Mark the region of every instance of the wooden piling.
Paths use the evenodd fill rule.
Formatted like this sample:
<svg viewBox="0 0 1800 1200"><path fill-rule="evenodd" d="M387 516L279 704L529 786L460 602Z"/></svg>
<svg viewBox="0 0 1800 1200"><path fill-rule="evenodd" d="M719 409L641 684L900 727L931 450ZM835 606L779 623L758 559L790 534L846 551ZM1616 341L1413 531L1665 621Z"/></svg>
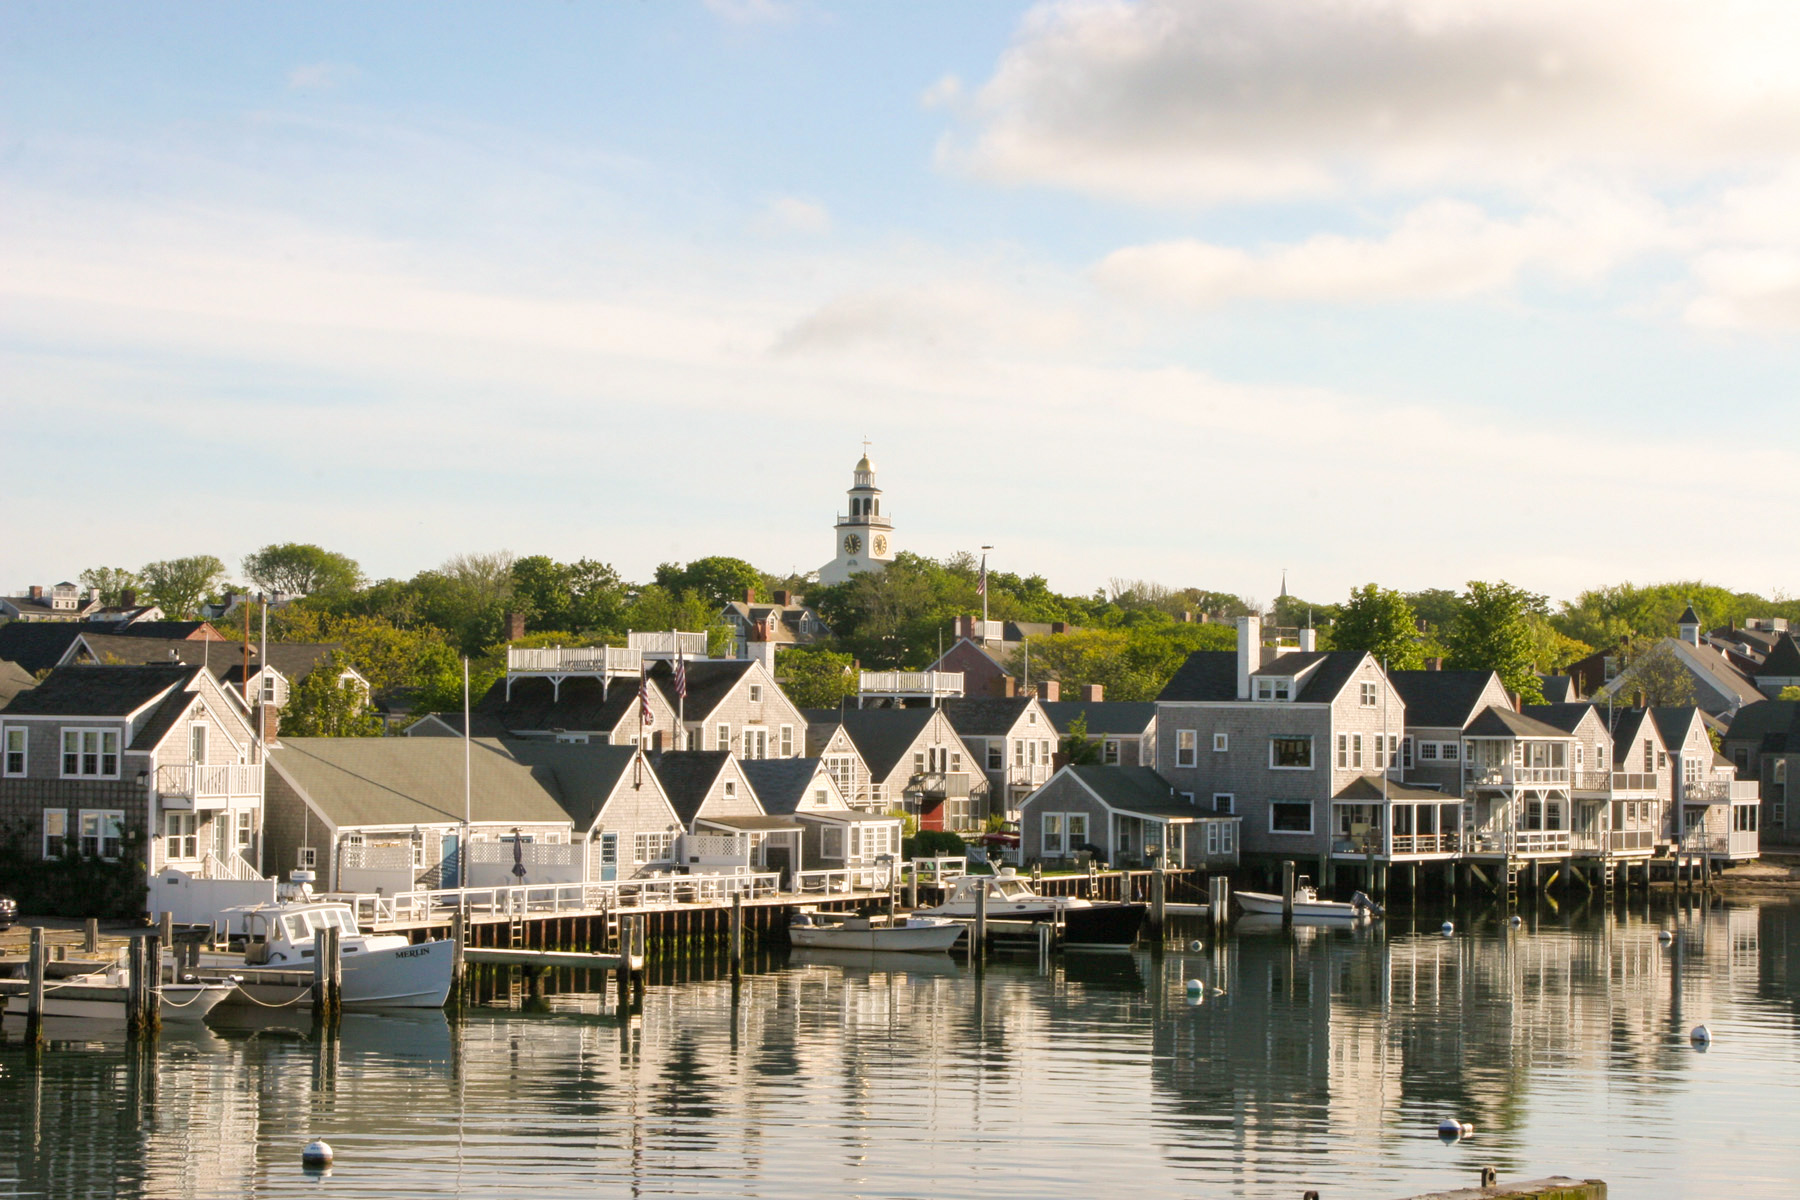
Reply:
<svg viewBox="0 0 1800 1200"><path fill-rule="evenodd" d="M740 973L741 969L743 948L744 920L745 913L742 893L736 891L733 895L729 931L729 962L731 971L734 976Z"/></svg>
<svg viewBox="0 0 1800 1200"><path fill-rule="evenodd" d="M466 979L466 968L465 952L467 945L467 924L465 914L460 910L452 916L452 990L451 994L453 1002L460 1003Z"/></svg>
<svg viewBox="0 0 1800 1200"><path fill-rule="evenodd" d="M161 970L164 942L159 935L153 934L143 939L142 991L143 995L143 1022L146 1032L153 1035L160 1030L161 1018L162 974Z"/></svg>
<svg viewBox="0 0 1800 1200"><path fill-rule="evenodd" d="M99 954L99 923L97 918L87 918L84 924L84 955L93 956Z"/></svg>
<svg viewBox="0 0 1800 1200"><path fill-rule="evenodd" d="M329 1021L330 1003L328 987L328 973L326 965L324 950L325 931L321 930L314 938L314 953L312 961L313 974L311 1007L315 1021Z"/></svg>
<svg viewBox="0 0 1800 1200"><path fill-rule="evenodd" d="M638 914L632 920L632 952L637 960L642 961L646 955L647 933L647 920L645 914ZM642 1004L645 988L644 972L634 970L632 984L632 998L634 1007Z"/></svg>
<svg viewBox="0 0 1800 1200"><path fill-rule="evenodd" d="M1293 913L1294 899L1296 888L1296 863L1292 860L1283 860L1282 865L1282 878L1281 887L1283 920L1291 920Z"/></svg>
<svg viewBox="0 0 1800 1200"><path fill-rule="evenodd" d="M28 1044L35 1046L42 1042L42 1023L46 968L44 931L42 927L33 926L30 930L29 973L29 989L27 1005L27 1024L25 1037Z"/></svg>
<svg viewBox="0 0 1800 1200"><path fill-rule="evenodd" d="M1150 922L1152 931L1159 936L1163 930L1166 914L1167 885L1166 870L1160 858L1151 878L1151 893Z"/></svg>
<svg viewBox="0 0 1800 1200"><path fill-rule="evenodd" d="M335 1021L341 1012L342 992L341 930L334 927L326 931L328 936L327 977L327 988L329 999L329 1013Z"/></svg>
<svg viewBox="0 0 1800 1200"><path fill-rule="evenodd" d="M977 891L975 907L975 926L973 932L973 942L970 949L971 961L979 965L984 961L987 933L988 889L984 887Z"/></svg>

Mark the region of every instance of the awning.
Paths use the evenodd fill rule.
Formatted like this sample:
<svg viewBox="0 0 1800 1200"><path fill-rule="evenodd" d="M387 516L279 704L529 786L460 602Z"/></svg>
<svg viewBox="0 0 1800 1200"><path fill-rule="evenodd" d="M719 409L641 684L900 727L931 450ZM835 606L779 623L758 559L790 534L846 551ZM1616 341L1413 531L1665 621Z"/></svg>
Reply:
<svg viewBox="0 0 1800 1200"><path fill-rule="evenodd" d="M797 831L803 828L790 817L761 815L743 815L739 816L696 817L695 826L706 826L744 832L768 832Z"/></svg>

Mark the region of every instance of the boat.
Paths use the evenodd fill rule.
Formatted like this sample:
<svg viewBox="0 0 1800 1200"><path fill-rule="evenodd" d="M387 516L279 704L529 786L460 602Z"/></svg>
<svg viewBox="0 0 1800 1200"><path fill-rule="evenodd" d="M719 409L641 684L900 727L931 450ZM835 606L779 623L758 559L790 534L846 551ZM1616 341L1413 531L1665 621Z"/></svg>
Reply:
<svg viewBox="0 0 1800 1200"><path fill-rule="evenodd" d="M45 980L42 1015L47 1018L73 1018L124 1023L126 1019L127 971L123 964L111 963L99 969ZM235 980L200 980L189 976L161 984L160 1018L163 1023L198 1024L236 992ZM27 983L11 979L4 990L8 1000L8 1014L24 1014Z"/></svg>
<svg viewBox="0 0 1800 1200"><path fill-rule="evenodd" d="M1060 921L1063 926L1062 948L1072 950L1126 950L1135 942L1148 914L1148 905L1127 902L1091 901L1077 897L1040 895L1012 868L1004 868L996 875L965 875L956 880L948 898L939 905L917 910L914 915L968 919L976 916L976 898L985 890L987 894L986 914L989 919L1017 921Z"/></svg>
<svg viewBox="0 0 1800 1200"><path fill-rule="evenodd" d="M1317 920L1355 922L1368 920L1381 913L1381 909L1361 891L1355 892L1349 902L1319 899L1315 888L1303 876L1295 885L1291 914L1294 920ZM1247 891L1233 892L1245 914L1286 916L1282 895Z"/></svg>
<svg viewBox="0 0 1800 1200"><path fill-rule="evenodd" d="M896 952L945 952L962 937L963 925L947 918L919 915L891 918L876 916L847 916L837 920L815 912L801 911L788 926L789 939L795 947L846 950Z"/></svg>
<svg viewBox="0 0 1800 1200"><path fill-rule="evenodd" d="M341 960L341 1002L345 1009L398 1008L441 1008L447 999L452 980L454 945L448 938L415 943L403 935L378 935L361 932L352 907L342 902L313 898L305 885L277 903L234 908L228 911L241 918L248 937L241 956L202 951L198 964L199 973L228 971L237 979L239 994L231 1003L276 1006L295 1003L310 994L316 934L324 928L338 929Z"/></svg>

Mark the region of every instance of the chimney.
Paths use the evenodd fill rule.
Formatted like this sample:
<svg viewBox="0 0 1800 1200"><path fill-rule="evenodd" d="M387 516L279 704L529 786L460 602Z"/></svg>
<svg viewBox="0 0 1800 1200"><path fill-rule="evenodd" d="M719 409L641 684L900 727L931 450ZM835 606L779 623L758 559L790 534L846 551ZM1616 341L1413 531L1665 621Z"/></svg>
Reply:
<svg viewBox="0 0 1800 1200"><path fill-rule="evenodd" d="M1517 692L1508 692L1507 694L1512 707L1516 714L1522 712L1522 695Z"/></svg>
<svg viewBox="0 0 1800 1200"><path fill-rule="evenodd" d="M1313 652L1317 650L1316 635L1316 630L1309 628L1304 628L1298 631L1299 649L1303 652Z"/></svg>
<svg viewBox="0 0 1800 1200"><path fill-rule="evenodd" d="M260 705L263 735L266 744L273 745L279 744L280 710L270 705Z"/></svg>
<svg viewBox="0 0 1800 1200"><path fill-rule="evenodd" d="M1064 622L1051 622L1051 634L1065 634L1069 632L1069 626Z"/></svg>
<svg viewBox="0 0 1800 1200"><path fill-rule="evenodd" d="M1258 616L1244 616L1237 619L1237 699L1248 701L1251 697L1251 673L1261 666L1260 652L1261 646L1261 622Z"/></svg>
<svg viewBox="0 0 1800 1200"><path fill-rule="evenodd" d="M1056 702L1060 700L1060 682L1056 680L1044 680L1037 685L1036 693L1038 700L1045 702Z"/></svg>
<svg viewBox="0 0 1800 1200"><path fill-rule="evenodd" d="M1444 662L1443 657L1431 657L1426 660L1425 665L1426 669L1432 671L1442 671Z"/></svg>
<svg viewBox="0 0 1800 1200"><path fill-rule="evenodd" d="M744 603L747 605L753 605L756 603L755 588L746 588L744 595Z"/></svg>
<svg viewBox="0 0 1800 1200"><path fill-rule="evenodd" d="M29 598L35 601L41 601L43 596L43 587L40 585L31 585L29 588Z"/></svg>
<svg viewBox="0 0 1800 1200"><path fill-rule="evenodd" d="M955 632L957 637L962 638L975 639L975 618L971 615L964 615L956 618L955 625Z"/></svg>
<svg viewBox="0 0 1800 1200"><path fill-rule="evenodd" d="M785 590L777 590L772 593L774 602L777 606L787 607L792 604L791 593Z"/></svg>
<svg viewBox="0 0 1800 1200"><path fill-rule="evenodd" d="M523 613L515 612L505 612L503 619L503 640L510 642L525 638L525 621Z"/></svg>
<svg viewBox="0 0 1800 1200"><path fill-rule="evenodd" d="M1081 686L1081 698L1084 702L1095 703L1104 703L1104 684L1090 683Z"/></svg>
<svg viewBox="0 0 1800 1200"><path fill-rule="evenodd" d="M1002 698L1017 698L1018 681L1014 676L1006 675L1001 677L997 682Z"/></svg>
<svg viewBox="0 0 1800 1200"><path fill-rule="evenodd" d="M131 608L136 606L137 598L135 590L131 588L126 588L121 592L120 601L121 606L125 608Z"/></svg>

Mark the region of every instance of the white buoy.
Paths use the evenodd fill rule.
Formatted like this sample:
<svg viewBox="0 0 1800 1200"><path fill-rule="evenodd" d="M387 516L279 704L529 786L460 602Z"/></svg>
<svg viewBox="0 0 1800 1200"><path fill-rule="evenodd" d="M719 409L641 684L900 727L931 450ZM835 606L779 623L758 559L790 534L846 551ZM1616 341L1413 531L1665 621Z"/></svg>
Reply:
<svg viewBox="0 0 1800 1200"><path fill-rule="evenodd" d="M1673 934L1667 929L1659 931L1658 937L1659 942L1666 945L1673 941Z"/></svg>
<svg viewBox="0 0 1800 1200"><path fill-rule="evenodd" d="M1452 922L1447 920L1442 923L1440 929L1442 934L1446 936L1453 935L1455 929Z"/></svg>
<svg viewBox="0 0 1800 1200"><path fill-rule="evenodd" d="M1709 1045L1712 1037L1709 1029L1704 1023L1693 1028L1690 1036L1693 1043L1696 1047L1704 1048Z"/></svg>
<svg viewBox="0 0 1800 1200"><path fill-rule="evenodd" d="M1465 1138L1473 1136L1475 1128L1471 1123L1463 1122L1461 1125L1461 1135Z"/></svg>
<svg viewBox="0 0 1800 1200"><path fill-rule="evenodd" d="M1523 922L1522 917L1515 914L1510 919L1510 925L1515 928L1522 926Z"/></svg>
<svg viewBox="0 0 1800 1200"><path fill-rule="evenodd" d="M314 1167L321 1167L330 1165L333 1160L333 1151L329 1144L321 1140L314 1140L304 1147L302 1153L302 1161L304 1165Z"/></svg>
<svg viewBox="0 0 1800 1200"><path fill-rule="evenodd" d="M1447 1142L1459 1140L1463 1135L1464 1126L1456 1119L1446 1118L1439 1122L1438 1133L1440 1138Z"/></svg>
<svg viewBox="0 0 1800 1200"><path fill-rule="evenodd" d="M1199 940L1192 940L1188 945L1189 952L1200 953L1203 949L1203 943Z"/></svg>

